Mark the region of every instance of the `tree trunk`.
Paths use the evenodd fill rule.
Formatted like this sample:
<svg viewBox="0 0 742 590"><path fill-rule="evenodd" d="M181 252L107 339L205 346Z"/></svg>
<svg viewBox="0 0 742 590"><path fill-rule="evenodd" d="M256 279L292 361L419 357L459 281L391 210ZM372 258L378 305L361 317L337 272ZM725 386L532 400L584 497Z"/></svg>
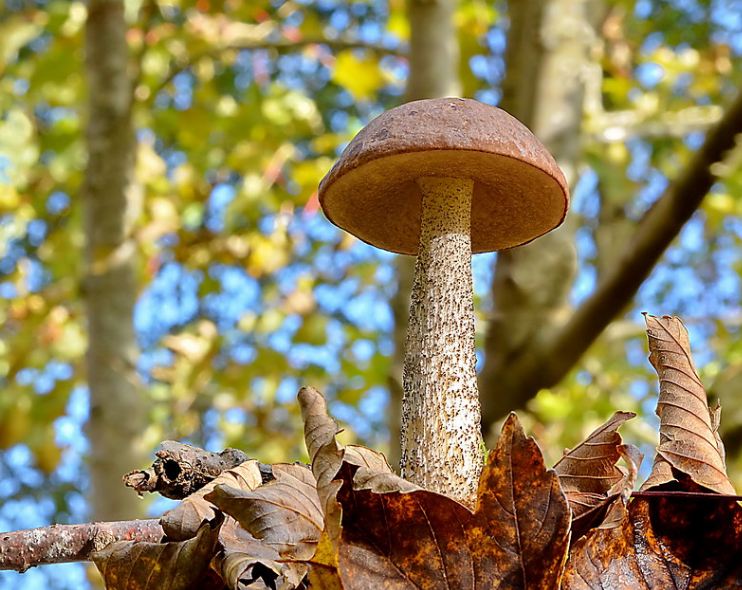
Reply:
<svg viewBox="0 0 742 590"><path fill-rule="evenodd" d="M510 28L506 56L507 67L501 106L529 127L551 152L564 172L569 184L574 185L576 175L575 164L579 156L585 73L590 61L590 51L596 39L586 0L550 0L545 3L538 0L510 0L509 5ZM485 343L485 364L479 381L482 400L483 430L485 437L494 422L511 410L519 408L536 393L528 375L516 375L510 370L515 360L531 354L561 326L569 313L569 294L577 269L577 258L574 243L574 225L568 221L562 227L526 246L499 253L492 287L493 307Z"/></svg>
<svg viewBox="0 0 742 590"><path fill-rule="evenodd" d="M493 287L494 310L485 345L486 364L480 379L484 434L488 434L493 423L512 409L523 407L540 389L558 384L608 325L626 307L672 241L699 206L715 180L714 163L723 161L728 150L733 149L735 135L742 130L742 94L738 95L717 124L708 131L703 145L686 164L683 170L628 235L621 226L623 221L605 201L613 195L604 190L601 218L609 221L608 231L626 241L606 247L600 235L595 237L604 260L597 262L600 273L597 288L575 311L569 310L567 300L576 268L569 220L565 227L527 246L499 254ZM570 181L574 182L574 164L579 152L579 126L582 112L584 77L590 67L589 49L597 40L592 30L606 17L602 3L583 0L550 0L542 13L532 2L510 2L512 31L507 58L509 62L503 102L507 108L515 96L520 101L509 108L536 132L555 156ZM532 44L533 30L540 31L541 44ZM540 17L540 23L524 24L520 19ZM539 84L535 91L529 84Z"/></svg>
<svg viewBox="0 0 742 590"><path fill-rule="evenodd" d="M135 518L143 509L137 497L122 485L121 476L146 460L140 441L146 426L146 407L136 371L137 346L133 326L133 308L137 294L135 267L136 244L131 234L132 224L138 215L140 198L134 182L135 140L131 118L132 88L128 71L129 61L123 0L91 0L88 6L86 66L89 86L89 103L87 141L89 157L83 190L87 263L84 292L88 322L89 343L86 359L90 399L90 414L87 429L90 446L90 486L89 497L92 518L96 520L121 520Z"/></svg>
<svg viewBox="0 0 742 590"><path fill-rule="evenodd" d="M410 71L405 101L451 96L458 96L460 89L458 78L459 50L453 17L457 3L453 0L408 0L408 17L411 29L409 63ZM390 440L389 461L392 466L399 465L400 457L401 418L400 413L403 392L402 379L405 345L415 262L414 257L400 256L396 259L397 275L397 291L391 303L394 319L394 340L395 348L390 379L390 405L389 422Z"/></svg>

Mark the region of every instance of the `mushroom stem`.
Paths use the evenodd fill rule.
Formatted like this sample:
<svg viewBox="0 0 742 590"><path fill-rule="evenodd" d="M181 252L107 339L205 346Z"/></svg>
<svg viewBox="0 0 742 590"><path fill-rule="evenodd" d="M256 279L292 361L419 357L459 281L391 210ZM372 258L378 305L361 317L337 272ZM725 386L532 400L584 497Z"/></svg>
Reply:
<svg viewBox="0 0 742 590"><path fill-rule="evenodd" d="M472 507L475 503L479 477L483 463L480 408L476 379L471 259L471 207L474 182L468 179L426 177L416 180L423 196L420 238L411 303L404 368L404 392L402 412L402 475L410 481L428 489L446 495Z"/></svg>

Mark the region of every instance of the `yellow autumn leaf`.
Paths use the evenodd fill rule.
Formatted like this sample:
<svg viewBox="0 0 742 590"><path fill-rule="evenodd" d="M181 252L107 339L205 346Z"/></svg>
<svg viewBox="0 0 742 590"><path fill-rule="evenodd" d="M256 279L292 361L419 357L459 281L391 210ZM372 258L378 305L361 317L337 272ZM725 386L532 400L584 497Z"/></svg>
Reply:
<svg viewBox="0 0 742 590"><path fill-rule="evenodd" d="M273 273L287 265L289 261L290 251L287 242L285 234L279 232L275 232L269 236L255 235L250 241L251 248L247 264L247 270L252 277L259 277Z"/></svg>
<svg viewBox="0 0 742 590"><path fill-rule="evenodd" d="M331 158L322 157L315 159L307 160L294 164L292 171L292 175L293 179L304 191L309 190L310 192L316 188L320 181L330 168L332 164Z"/></svg>
<svg viewBox="0 0 742 590"><path fill-rule="evenodd" d="M0 184L0 210L7 210L9 211L14 209L20 204L20 198L14 186L7 184Z"/></svg>
<svg viewBox="0 0 742 590"><path fill-rule="evenodd" d="M148 141L143 141L138 144L137 148L136 173L137 177L140 182L150 184L158 180L163 178L167 170L166 164L160 155L156 152L152 143Z"/></svg>
<svg viewBox="0 0 742 590"><path fill-rule="evenodd" d="M351 50L339 52L336 59L332 77L333 81L342 86L357 100L369 99L376 95L379 89L386 84L386 78L379 65L378 60L370 56L359 56Z"/></svg>
<svg viewBox="0 0 742 590"><path fill-rule="evenodd" d="M403 10L398 10L390 13L390 14L387 24L387 28L390 33L402 41L408 41L410 36L410 29L409 20L406 14Z"/></svg>

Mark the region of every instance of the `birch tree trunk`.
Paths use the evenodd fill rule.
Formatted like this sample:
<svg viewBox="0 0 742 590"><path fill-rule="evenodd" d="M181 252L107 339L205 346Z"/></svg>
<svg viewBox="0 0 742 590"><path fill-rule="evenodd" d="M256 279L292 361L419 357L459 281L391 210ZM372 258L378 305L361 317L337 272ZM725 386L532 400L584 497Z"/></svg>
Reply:
<svg viewBox="0 0 742 590"><path fill-rule="evenodd" d="M90 0L86 30L86 66L89 89L89 105L87 130L88 162L83 190L86 244L86 274L84 285L89 341L86 359L90 399L90 414L88 423L91 517L95 520L121 520L134 518L143 508L136 495L122 485L120 476L141 464L145 457L139 442L146 425L146 408L135 368L137 348L133 325L133 308L137 293L135 271L136 245L131 234L132 225L139 212L139 197L134 182L135 138L131 119L132 87L128 72L129 62L123 0Z"/></svg>
<svg viewBox="0 0 742 590"><path fill-rule="evenodd" d="M460 89L458 77L459 49L453 17L457 3L453 0L408 0L408 15L411 31L409 63L410 71L405 101L452 96L458 96ZM391 303L394 320L394 342L395 346L389 388L390 392L389 417L390 444L389 461L392 466L399 466L400 456L401 417L400 413L403 393L402 378L406 337L415 263L415 257L399 256L396 261L397 277L397 291Z"/></svg>

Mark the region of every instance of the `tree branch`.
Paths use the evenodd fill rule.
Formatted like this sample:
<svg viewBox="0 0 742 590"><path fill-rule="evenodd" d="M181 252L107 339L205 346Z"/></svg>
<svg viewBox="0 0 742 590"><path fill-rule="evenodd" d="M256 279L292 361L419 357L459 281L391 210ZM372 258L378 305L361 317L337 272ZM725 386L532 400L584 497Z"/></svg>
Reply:
<svg viewBox="0 0 742 590"><path fill-rule="evenodd" d="M735 147L736 135L742 133L742 92L719 121L708 133L705 142L685 168L684 172L673 182L640 222L624 253L612 271L608 272L593 294L574 313L564 326L532 354L524 355L514 362L504 376L507 382L502 385L510 390L509 403L521 407L542 388L553 386L563 378L612 320L624 309L665 251L698 207L716 180L712 165L723 161L726 152ZM498 416L513 408L498 408Z"/></svg>
<svg viewBox="0 0 742 590"><path fill-rule="evenodd" d="M584 69L585 107L586 122L583 132L587 138L597 142L623 141L635 137L680 137L692 132L705 131L720 120L723 114L723 108L718 105L695 105L672 111L664 111L655 107L640 107L628 110L606 111L603 102L603 88L604 84L603 69L600 63L594 63Z"/></svg>
<svg viewBox="0 0 742 590"><path fill-rule="evenodd" d="M113 542L123 540L147 541L157 543L165 536L158 519L90 523L74 525L55 525L0 534L0 570L15 570L22 573L31 567L47 564L87 561L91 559L91 555Z"/></svg>
<svg viewBox="0 0 742 590"><path fill-rule="evenodd" d="M156 459L149 469L132 471L123 476L124 485L134 489L139 495L156 492L165 497L180 500L195 492L213 480L226 470L232 469L249 460L245 453L237 449L228 448L216 453L175 441L163 441L156 453ZM259 463L259 469L264 483L273 479L272 466Z"/></svg>
<svg viewBox="0 0 742 590"><path fill-rule="evenodd" d="M659 113L643 113L639 111L608 111L593 116L594 120L588 125L587 134L592 140L600 142L623 141L635 137L681 137L692 132L705 131L720 120L723 115L723 109L717 105L701 105L684 108L676 111L670 111Z"/></svg>
<svg viewBox="0 0 742 590"><path fill-rule="evenodd" d="M408 51L403 47L393 47L383 44L365 42L357 39L347 38L329 39L325 37L304 37L298 40L280 39L273 40L262 38L251 40L244 40L205 51L199 52L189 56L188 60L173 67L165 78L152 93L154 97L162 90L179 74L189 69L202 58L215 57L226 51L255 50L273 50L280 53L286 53L300 50L306 47L319 45L327 47L335 51L351 49L362 49L381 54L401 57L405 57Z"/></svg>

